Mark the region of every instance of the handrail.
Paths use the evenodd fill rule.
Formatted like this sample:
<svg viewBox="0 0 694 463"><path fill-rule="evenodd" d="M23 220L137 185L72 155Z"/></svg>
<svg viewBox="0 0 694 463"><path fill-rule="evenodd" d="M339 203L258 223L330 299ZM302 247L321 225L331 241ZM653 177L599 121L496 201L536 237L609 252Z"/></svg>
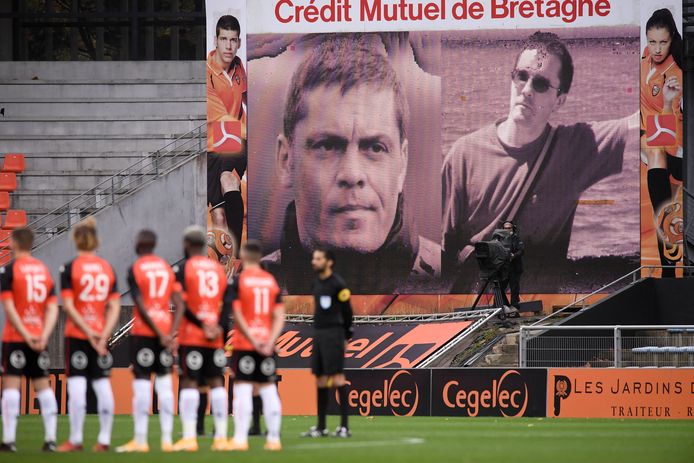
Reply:
<svg viewBox="0 0 694 463"><path fill-rule="evenodd" d="M94 214L115 203L121 199L137 191L159 177L178 167L182 163L206 150L205 136L204 129L206 124L202 124L197 127L179 136L161 148L153 152L82 193L72 198L60 206L44 214L32 221L29 225L38 234L33 248L41 246L52 237L65 232L76 222L86 217Z"/></svg>
<svg viewBox="0 0 694 463"><path fill-rule="evenodd" d="M532 324L529 326L536 326L557 315L571 308L574 308L577 304L582 303L593 296L606 292L604 291L619 282L631 276L632 278L632 285L643 278L636 279L637 272L640 272L645 269L652 269L650 270L659 269L671 268L680 269L694 269L694 266L661 266L645 265L647 266L642 266L624 275L593 292L576 300L562 308L546 316ZM581 310L586 310L585 304Z"/></svg>

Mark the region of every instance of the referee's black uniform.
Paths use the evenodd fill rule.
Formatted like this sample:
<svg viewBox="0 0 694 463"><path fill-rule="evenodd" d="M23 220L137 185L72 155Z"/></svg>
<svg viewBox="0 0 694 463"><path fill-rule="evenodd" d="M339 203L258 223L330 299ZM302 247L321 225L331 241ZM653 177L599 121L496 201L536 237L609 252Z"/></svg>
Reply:
<svg viewBox="0 0 694 463"><path fill-rule="evenodd" d="M353 315L350 299L351 294L344 281L339 275L332 273L329 277L323 280L319 278L313 283L313 292L315 303L314 326L315 330L314 337L312 359L312 372L318 377L331 376L342 374L344 369L345 341L351 338L353 329L352 324ZM322 387L317 390L318 425L310 430L306 435L313 437L327 435L326 418L329 394L329 387ZM348 420L347 385L341 385L337 390L340 398L341 418L341 424L334 433L339 437L349 437Z"/></svg>
<svg viewBox="0 0 694 463"><path fill-rule="evenodd" d="M325 280L317 279L313 285L313 292L315 303L314 326L315 330L312 363L312 371L317 376L330 376L342 373L344 368L345 340L351 338L352 332L352 309L350 299L351 294L344 281L339 275L334 273Z"/></svg>

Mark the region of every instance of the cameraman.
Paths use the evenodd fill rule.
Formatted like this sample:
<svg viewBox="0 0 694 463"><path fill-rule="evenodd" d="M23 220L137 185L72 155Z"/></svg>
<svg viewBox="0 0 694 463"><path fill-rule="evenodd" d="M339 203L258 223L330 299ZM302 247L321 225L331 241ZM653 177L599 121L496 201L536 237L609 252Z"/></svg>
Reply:
<svg viewBox="0 0 694 463"><path fill-rule="evenodd" d="M518 230L514 223L510 221L503 222L503 229L509 233L508 237L502 240L502 243L509 252L510 258L510 264L508 267L508 278L502 282L502 289L505 294L506 288L510 285L511 299L511 306L520 309L520 279L523 272L523 256L525 246L518 233Z"/></svg>

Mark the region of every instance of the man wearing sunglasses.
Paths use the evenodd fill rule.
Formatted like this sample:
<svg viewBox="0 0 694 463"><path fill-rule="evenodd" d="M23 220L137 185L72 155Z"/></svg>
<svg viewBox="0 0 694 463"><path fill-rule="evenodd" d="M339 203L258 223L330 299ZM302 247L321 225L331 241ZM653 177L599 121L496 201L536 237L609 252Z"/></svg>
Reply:
<svg viewBox="0 0 694 463"><path fill-rule="evenodd" d="M554 128L549 124L550 117L566 103L571 87L574 70L572 58L564 43L554 33L536 32L526 40L510 73L510 103L507 117L462 137L455 142L444 161L443 170L443 270L451 279L458 278L451 291L469 291L475 273L466 266L476 242L488 239L499 222L513 220L525 233L526 256L545 273L566 270L568 249L578 200L586 189L606 177L620 172L628 140L638 143L638 113L619 120L561 125ZM539 159L537 174L531 174Z"/></svg>

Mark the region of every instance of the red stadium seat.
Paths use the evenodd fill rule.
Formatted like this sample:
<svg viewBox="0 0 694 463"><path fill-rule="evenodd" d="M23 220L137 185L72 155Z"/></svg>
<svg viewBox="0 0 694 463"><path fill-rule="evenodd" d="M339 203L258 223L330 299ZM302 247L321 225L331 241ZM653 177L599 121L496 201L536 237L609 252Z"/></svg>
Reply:
<svg viewBox="0 0 694 463"><path fill-rule="evenodd" d="M9 248L9 241L11 234L11 232L7 230L0 230L0 250L3 250Z"/></svg>
<svg viewBox="0 0 694 463"><path fill-rule="evenodd" d="M0 191L4 191L11 192L16 190L17 186L17 180L15 172L0 172Z"/></svg>
<svg viewBox="0 0 694 463"><path fill-rule="evenodd" d="M23 154L8 154L4 156L4 161L2 171L7 172L22 173L25 169L25 158Z"/></svg>
<svg viewBox="0 0 694 463"><path fill-rule="evenodd" d="M7 211L3 227L3 229L7 230L11 230L27 226L28 221L27 218L26 211L22 210L10 210Z"/></svg>
<svg viewBox="0 0 694 463"><path fill-rule="evenodd" d="M9 209L11 205L11 201L9 192L5 191L0 191L0 211L5 211Z"/></svg>
<svg viewBox="0 0 694 463"><path fill-rule="evenodd" d="M8 250L0 250L0 267L6 265L11 261L12 257L11 252Z"/></svg>

